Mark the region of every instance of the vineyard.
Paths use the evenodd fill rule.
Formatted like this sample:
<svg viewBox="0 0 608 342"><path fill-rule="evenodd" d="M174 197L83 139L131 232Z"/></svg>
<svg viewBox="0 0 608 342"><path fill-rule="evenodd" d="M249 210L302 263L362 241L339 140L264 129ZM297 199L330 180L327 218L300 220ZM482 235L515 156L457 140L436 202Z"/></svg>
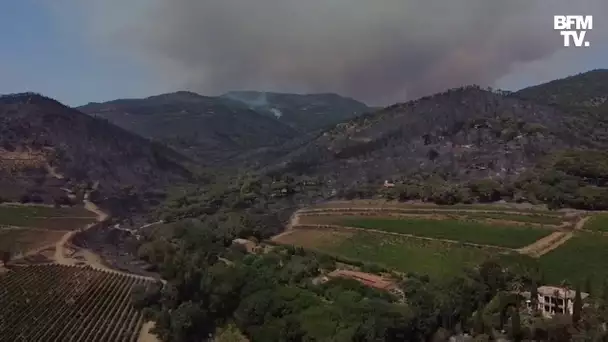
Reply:
<svg viewBox="0 0 608 342"><path fill-rule="evenodd" d="M380 219L352 218L338 221L340 225L364 229L375 230L440 239L510 248L519 248L528 245L541 238L550 234L551 230L546 229L522 226L493 225L474 222L465 222L456 220L390 219L378 218Z"/></svg>
<svg viewBox="0 0 608 342"><path fill-rule="evenodd" d="M551 211L536 207L485 205L442 206L422 204L414 204L369 200L346 202L328 202L299 210L292 218L287 231L272 238L273 243L299 246L346 259L376 264L405 272L413 272L441 277L455 275L468 265L473 265L485 259L507 254L524 254L536 258L540 258L568 242L586 221L585 213L573 211Z"/></svg>
<svg viewBox="0 0 608 342"><path fill-rule="evenodd" d="M95 270L89 267L50 265L39 266L22 266L14 267L0 276L0 341L43 341L47 342L58 341L137 341L143 322L143 316L131 305L131 289L137 284L145 284L148 280L126 275Z"/></svg>
<svg viewBox="0 0 608 342"><path fill-rule="evenodd" d="M349 232L323 229L295 229L273 239L274 243L295 245L345 259L376 264L387 268L405 272L413 272L442 278L459 274L464 268L478 263L503 251L497 249L472 247L459 244L447 243L430 239L419 239L396 235L379 234L365 231L353 231Z"/></svg>
<svg viewBox="0 0 608 342"><path fill-rule="evenodd" d="M0 208L0 225L22 227L26 227L53 230L63 230L63 231L80 229L90 223L95 222L95 215L83 208L78 207L60 208L37 206L25 206L3 205Z"/></svg>
<svg viewBox="0 0 608 342"><path fill-rule="evenodd" d="M605 285L605 279L608 279L608 237L597 234L585 232L579 232L574 237L558 248L544 255L539 259L542 269L546 272L547 280L557 283L565 279L572 284L582 283L589 281L599 294Z"/></svg>

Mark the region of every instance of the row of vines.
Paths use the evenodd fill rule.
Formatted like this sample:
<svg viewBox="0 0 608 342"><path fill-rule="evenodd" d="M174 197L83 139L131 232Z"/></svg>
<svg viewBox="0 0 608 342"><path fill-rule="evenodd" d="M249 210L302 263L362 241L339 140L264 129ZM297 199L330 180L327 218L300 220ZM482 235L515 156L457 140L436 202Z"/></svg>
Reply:
<svg viewBox="0 0 608 342"><path fill-rule="evenodd" d="M14 267L6 273L0 276L0 341L91 341L137 341L144 317L132 306L131 291L135 285L142 284L147 280L126 275L96 270L88 267L53 265L30 266Z"/></svg>

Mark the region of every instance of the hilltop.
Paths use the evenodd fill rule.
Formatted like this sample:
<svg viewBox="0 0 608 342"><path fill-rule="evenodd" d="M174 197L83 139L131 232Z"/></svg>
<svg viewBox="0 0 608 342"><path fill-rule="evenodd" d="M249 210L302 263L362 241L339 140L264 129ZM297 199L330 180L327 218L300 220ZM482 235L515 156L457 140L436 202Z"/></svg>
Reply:
<svg viewBox="0 0 608 342"><path fill-rule="evenodd" d="M203 165L211 165L224 164L235 165L235 158L252 153L258 150L282 145L296 138L302 138L312 131L327 127L362 113L368 108L358 101L331 94L301 95L252 92L236 92L217 97L204 96L191 92L180 91L141 99L123 99L102 103L90 103L77 109L93 116L106 119L117 125L140 135L165 144L196 159Z"/></svg>
<svg viewBox="0 0 608 342"><path fill-rule="evenodd" d="M33 93L0 96L0 169L1 175L0 188L3 199L52 203L59 198L65 199L66 192L97 188L100 201L118 197L134 191L153 193L171 184L176 184L188 180L192 175L184 165L188 160L170 149L133 134L106 121L89 116L49 98Z"/></svg>
<svg viewBox="0 0 608 342"><path fill-rule="evenodd" d="M140 99L124 99L101 103L91 103L77 109L96 117L103 118L127 130L170 146L177 150L197 159L201 164L208 165L229 160L237 154L253 149L284 142L297 133L288 126L274 119L256 112L237 102L215 97L208 97L189 92L177 92Z"/></svg>
<svg viewBox="0 0 608 342"><path fill-rule="evenodd" d="M376 182L413 173L436 173L445 178L456 179L503 178L519 174L536 162L550 151L581 145L581 139L569 129L578 118L567 111L471 86L452 90L405 103L394 105L381 110L337 125L285 158L282 165L289 171L322 174L344 185L360 182Z"/></svg>
<svg viewBox="0 0 608 342"><path fill-rule="evenodd" d="M303 94L249 91L233 91L225 94L220 97L241 102L259 112L275 118L300 132L309 132L328 128L340 122L348 120L371 110L367 105L354 99L331 93Z"/></svg>
<svg viewBox="0 0 608 342"><path fill-rule="evenodd" d="M591 108L598 107L605 103L608 98L608 69L598 69L551 81L538 85L525 88L518 91L514 94L521 98L536 101L536 102L574 108Z"/></svg>

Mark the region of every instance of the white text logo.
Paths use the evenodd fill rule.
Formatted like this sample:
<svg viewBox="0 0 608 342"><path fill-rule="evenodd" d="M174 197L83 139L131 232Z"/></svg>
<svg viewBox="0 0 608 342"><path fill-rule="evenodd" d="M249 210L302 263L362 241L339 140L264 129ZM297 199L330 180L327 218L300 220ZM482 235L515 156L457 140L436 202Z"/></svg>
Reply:
<svg viewBox="0 0 608 342"><path fill-rule="evenodd" d="M570 47L572 42L575 47L590 47L590 42L585 40L587 30L593 30L593 21L591 15L554 15L554 30L559 30L564 40L564 47Z"/></svg>

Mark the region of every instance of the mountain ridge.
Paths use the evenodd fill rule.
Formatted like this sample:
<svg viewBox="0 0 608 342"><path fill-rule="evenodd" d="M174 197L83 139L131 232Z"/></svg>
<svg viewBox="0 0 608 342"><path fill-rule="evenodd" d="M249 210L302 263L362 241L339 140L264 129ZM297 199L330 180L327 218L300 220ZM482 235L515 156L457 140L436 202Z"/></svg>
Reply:
<svg viewBox="0 0 608 342"><path fill-rule="evenodd" d="M0 98L0 152L3 195L8 200L30 200L50 202L65 194L66 190L75 191L83 186L91 189L95 183L100 200L122 195L126 189L151 192L163 190L166 186L191 180L193 175L187 166L188 159L162 145L158 145L106 121L95 118L68 107L53 99L34 93L9 94Z"/></svg>

